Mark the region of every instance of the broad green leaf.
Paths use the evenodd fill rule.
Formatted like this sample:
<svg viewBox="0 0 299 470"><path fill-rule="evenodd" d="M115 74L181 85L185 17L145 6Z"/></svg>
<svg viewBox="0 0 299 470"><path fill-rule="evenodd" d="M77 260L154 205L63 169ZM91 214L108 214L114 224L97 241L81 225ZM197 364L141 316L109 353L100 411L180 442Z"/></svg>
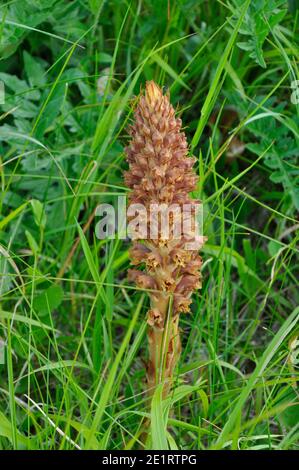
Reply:
<svg viewBox="0 0 299 470"><path fill-rule="evenodd" d="M25 233L29 246L33 254L37 254L39 252L39 248L38 244L33 236L29 230L26 230Z"/></svg>
<svg viewBox="0 0 299 470"><path fill-rule="evenodd" d="M35 297L33 302L33 306L34 310L42 315L49 313L58 308L61 303L63 299L63 291L60 285L52 285L40 294Z"/></svg>
<svg viewBox="0 0 299 470"><path fill-rule="evenodd" d="M45 72L44 74L44 69L40 62L34 58L26 51L23 52L23 53L25 69L28 79L29 83L34 87L40 87L44 85L45 85L46 81Z"/></svg>
<svg viewBox="0 0 299 470"><path fill-rule="evenodd" d="M30 201L34 215L35 222L37 226L39 226L43 228L45 228L46 222L46 215L45 211L44 206L39 200L33 199Z"/></svg>

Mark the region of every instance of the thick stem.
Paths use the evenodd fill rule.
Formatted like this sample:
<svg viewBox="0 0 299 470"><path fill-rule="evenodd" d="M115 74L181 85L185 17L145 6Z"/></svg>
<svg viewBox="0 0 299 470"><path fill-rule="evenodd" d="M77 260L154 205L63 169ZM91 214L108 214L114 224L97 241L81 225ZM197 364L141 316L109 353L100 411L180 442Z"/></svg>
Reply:
<svg viewBox="0 0 299 470"><path fill-rule="evenodd" d="M149 359L147 369L147 389L148 397L152 398L157 385L163 383L162 397L166 398L171 390L173 382L174 371L179 359L181 351L181 347L178 324L179 320L179 314L173 315L169 312L168 305L169 301L160 297L160 302L155 302L154 311L159 311L162 320L159 325L155 321L153 325L150 320L148 327L148 335ZM149 434L150 419L145 421L140 439L146 446ZM159 310L157 307L159 304Z"/></svg>
<svg viewBox="0 0 299 470"><path fill-rule="evenodd" d="M157 302L156 307L160 312L162 321L158 325L157 322L153 325L149 324L148 329L149 359L147 373L148 395L152 396L157 385L163 383L163 399L168 395L172 387L174 371L179 359L181 351L181 347L178 324L179 320L179 314L173 315L168 306L169 302L164 299L160 299L160 302Z"/></svg>

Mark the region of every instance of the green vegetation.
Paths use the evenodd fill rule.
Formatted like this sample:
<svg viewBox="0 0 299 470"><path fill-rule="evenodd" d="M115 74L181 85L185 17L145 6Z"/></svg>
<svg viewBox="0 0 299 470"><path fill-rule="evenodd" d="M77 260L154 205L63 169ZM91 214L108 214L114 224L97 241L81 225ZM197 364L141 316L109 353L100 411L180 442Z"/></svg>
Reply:
<svg viewBox="0 0 299 470"><path fill-rule="evenodd" d="M299 437L298 354L298 238L299 180L298 175L299 111L298 34L299 1L263 0L173 0L135 0L131 2L112 0L4 0L0 6L0 86L1 102L0 149L0 449L140 449L142 425L149 418L153 449L297 449ZM203 289L193 295L192 314L182 315L180 325L183 348L173 392L164 401L158 385L150 408L146 405L144 361L147 353L145 313L148 309L148 296L127 281L129 240L96 239L96 207L101 203L116 204L117 196L128 194L122 176L127 167L124 151L134 98L148 79L170 89L171 99L183 121L201 182L193 195L204 202L204 233L209 239L203 249Z"/></svg>

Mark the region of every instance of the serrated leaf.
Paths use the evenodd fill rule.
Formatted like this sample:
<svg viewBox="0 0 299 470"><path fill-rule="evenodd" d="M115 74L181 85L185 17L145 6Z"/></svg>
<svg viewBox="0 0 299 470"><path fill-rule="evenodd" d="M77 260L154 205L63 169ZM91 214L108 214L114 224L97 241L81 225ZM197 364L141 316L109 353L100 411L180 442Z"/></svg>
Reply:
<svg viewBox="0 0 299 470"><path fill-rule="evenodd" d="M270 180L277 184L282 184L286 193L290 195L295 208L299 210L299 189L298 166L298 125L295 116L286 120L282 119L280 113L273 112L268 114L263 114L263 119L253 120L247 126L253 134L260 139L260 141L246 144L246 148L257 155L261 155L269 146L273 142L268 151L265 155L264 160L265 165L272 170L270 176Z"/></svg>
<svg viewBox="0 0 299 470"><path fill-rule="evenodd" d="M58 84L53 91L48 102L47 99L49 91L44 93L43 102L46 103L41 118L38 123L35 130L35 135L36 139L40 140L49 126L53 125L56 118L59 115L62 104L64 100L65 92L65 84Z"/></svg>
<svg viewBox="0 0 299 470"><path fill-rule="evenodd" d="M266 65L263 55L263 46L266 39L272 28L274 28L284 17L287 11L286 9L281 10L280 8L284 3L279 0L265 1L259 1L251 1L249 8L240 28L239 33L245 37L245 41L241 41L237 43L238 47L243 50L249 52L249 57L255 60L256 63L265 69ZM238 20L243 3L244 1L234 0L233 19L228 20L233 27Z"/></svg>
<svg viewBox="0 0 299 470"><path fill-rule="evenodd" d="M35 59L26 51L23 52L25 71L29 82L31 86L36 87L40 87L44 85L45 85L46 81L44 73L44 70L40 62L39 62Z"/></svg>

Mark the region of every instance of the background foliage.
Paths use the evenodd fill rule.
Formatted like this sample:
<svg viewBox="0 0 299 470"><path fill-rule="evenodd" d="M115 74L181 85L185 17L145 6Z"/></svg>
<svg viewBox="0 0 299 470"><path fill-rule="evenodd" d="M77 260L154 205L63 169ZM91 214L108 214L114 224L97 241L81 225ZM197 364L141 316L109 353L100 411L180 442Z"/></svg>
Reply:
<svg viewBox="0 0 299 470"><path fill-rule="evenodd" d="M5 101L1 106L0 153L0 336L5 359L0 367L0 449L140 448L141 423L150 415L152 448L191 449L297 449L299 432L298 359L298 226L296 217L299 206L298 179L299 96L298 89L298 2L277 0L229 1L178 0L174 1L58 0L16 0L0 2L0 79L5 89ZM203 290L194 296L193 313L182 318L183 352L173 394L162 403L158 389L149 410L143 393L147 297L126 281L129 241L99 240L95 237L96 207L101 202L116 203L116 196L127 194L122 177L127 127L135 97L149 78L170 89L171 98L183 120L193 154L198 158L199 187L195 195L203 199L205 211L205 234L210 238L203 251Z"/></svg>

